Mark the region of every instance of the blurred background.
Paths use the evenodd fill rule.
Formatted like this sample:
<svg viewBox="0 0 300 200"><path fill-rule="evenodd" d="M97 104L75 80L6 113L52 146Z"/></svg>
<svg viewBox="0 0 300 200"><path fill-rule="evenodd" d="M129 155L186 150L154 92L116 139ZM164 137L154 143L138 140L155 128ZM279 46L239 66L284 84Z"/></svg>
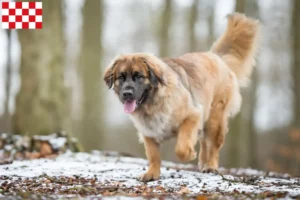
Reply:
<svg viewBox="0 0 300 200"><path fill-rule="evenodd" d="M241 113L230 122L230 130L220 157L222 167L250 167L266 170L296 174L300 175L300 0L295 0L162 0L43 0L43 30L0 30L0 131L26 135L49 134L63 130L77 138L86 152L94 149L126 152L139 157L145 157L143 145L139 143L136 131L115 95L105 87L102 76L104 70L111 60L120 53L149 52L159 56L177 56L190 51L208 51L212 43L224 30L227 24L226 15L235 11L260 19L263 24L263 38L257 62L257 67L252 77L252 84L246 89L242 89L243 103ZM179 162L174 153L174 139L163 144L161 151L163 159Z"/></svg>

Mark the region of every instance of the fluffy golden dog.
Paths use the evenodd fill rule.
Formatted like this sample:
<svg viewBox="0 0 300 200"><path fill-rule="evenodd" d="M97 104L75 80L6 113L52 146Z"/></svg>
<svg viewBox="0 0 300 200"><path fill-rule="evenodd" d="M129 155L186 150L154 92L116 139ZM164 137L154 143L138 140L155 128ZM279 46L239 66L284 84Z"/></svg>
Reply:
<svg viewBox="0 0 300 200"><path fill-rule="evenodd" d="M200 52L188 53L176 58L159 58L150 54L140 53L119 56L115 58L105 72L104 79L109 88L113 88L120 100L124 105L124 109L130 116L144 144L147 157L149 161L149 169L145 174L141 175L140 180L145 181L155 180L159 178L160 174L161 161L159 151L160 143L171 137L177 137L177 143L175 149L176 155L183 161L189 161L195 159L197 154L194 148L199 138L200 145L199 160L199 169L203 172L210 172L218 169L219 152L224 142L224 138L228 130L228 119L239 112L241 103L240 87L246 84L255 63L254 58L256 53L259 33L259 21L248 18L242 14L236 13L228 16L227 30L213 45L209 52Z"/></svg>

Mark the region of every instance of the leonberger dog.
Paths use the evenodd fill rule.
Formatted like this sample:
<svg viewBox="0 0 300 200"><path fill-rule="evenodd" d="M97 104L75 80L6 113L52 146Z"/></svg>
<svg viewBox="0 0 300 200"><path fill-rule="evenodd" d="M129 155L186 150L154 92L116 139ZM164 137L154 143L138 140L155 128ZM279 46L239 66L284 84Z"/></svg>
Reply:
<svg viewBox="0 0 300 200"><path fill-rule="evenodd" d="M246 85L255 64L255 59L259 38L259 21L247 17L243 14L235 13L227 16L228 22L226 31L212 46L210 51L188 53L175 58L159 58L151 54L143 53L136 53L117 56L108 67L104 73L104 80L109 88L113 89L124 106L124 110L131 118L145 147L146 155L149 161L149 167L147 172L138 178L143 181L159 180L160 174L161 160L159 150L160 144L165 140L172 137L177 137L175 152L179 159L186 162L195 159L197 154L194 148L199 139L200 145L200 151L198 157L199 169L203 172L214 172L218 167L220 149L223 145L225 136L228 131L228 120L239 112L241 103L240 87Z"/></svg>

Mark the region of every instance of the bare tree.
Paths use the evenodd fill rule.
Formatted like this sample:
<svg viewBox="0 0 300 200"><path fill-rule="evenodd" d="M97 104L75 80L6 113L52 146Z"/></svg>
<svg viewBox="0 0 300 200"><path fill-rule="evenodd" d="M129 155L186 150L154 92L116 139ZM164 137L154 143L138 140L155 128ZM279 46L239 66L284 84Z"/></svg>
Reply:
<svg viewBox="0 0 300 200"><path fill-rule="evenodd" d="M258 80L258 76L256 68L254 68L252 75L251 85L246 90L244 94L245 118L243 121L244 130L246 130L244 134L247 136L245 136L244 145L247 147L245 152L243 156L247 157L246 164L248 166L254 167L258 167L257 156L257 133L255 128L254 117L256 103L256 92ZM247 2L246 9L245 13L246 11L247 16L259 19L259 8L257 0L248 0Z"/></svg>
<svg viewBox="0 0 300 200"><path fill-rule="evenodd" d="M257 167L256 154L255 152L257 147L256 142L256 133L254 121L254 115L256 100L257 76L257 72L254 68L253 74L251 80L251 84L246 88L242 88L241 90L243 98L243 104L240 112L232 122L232 126L233 128L230 134L233 134L230 136L232 141L231 144L232 145L231 152L234 153L235 151L235 155L239 159L233 158L235 164L239 164L241 166L248 166ZM249 17L258 18L258 7L257 0L237 0L235 10L236 12L245 13Z"/></svg>
<svg viewBox="0 0 300 200"><path fill-rule="evenodd" d="M246 2L245 0L236 0L235 11L240 13L244 13L245 12Z"/></svg>
<svg viewBox="0 0 300 200"><path fill-rule="evenodd" d="M209 6L208 23L209 29L208 34L207 43L206 45L208 49L211 46L215 40L215 32L214 27L215 19L214 15L215 17L215 10L214 8L215 4L215 0L214 0L209 3L210 4Z"/></svg>
<svg viewBox="0 0 300 200"><path fill-rule="evenodd" d="M101 133L103 137L104 121L101 116L102 114L103 99L101 97L101 73L100 62L103 54L102 49L101 43L103 19L103 0L89 0L85 2L83 10L83 18L82 45L80 61L80 70L82 78L83 98L83 111L82 118L80 126L81 126L79 137L81 140L84 148L88 150L99 147L101 143Z"/></svg>
<svg viewBox="0 0 300 200"><path fill-rule="evenodd" d="M190 50L188 51L192 52L196 50L198 50L197 40L195 32L196 32L195 28L198 17L198 12L199 0L194 0L192 5L189 17L189 46Z"/></svg>
<svg viewBox="0 0 300 200"><path fill-rule="evenodd" d="M293 39L294 59L293 73L294 77L293 76L294 82L294 112L294 126L300 129L300 1L298 0L294 0L293 11L293 21L292 25L293 31L292 30L293 35Z"/></svg>
<svg viewBox="0 0 300 200"><path fill-rule="evenodd" d="M20 69L21 83L20 90L16 98L16 110L13 119L13 128L15 133L32 134L47 134L65 129L66 123L68 116L67 100L68 96L64 84L64 49L63 26L62 3L60 0L52 0L50 1L43 1L43 29L31 31L25 30L19 30L18 32L21 45L21 65Z"/></svg>
<svg viewBox="0 0 300 200"><path fill-rule="evenodd" d="M294 115L293 126L298 130L294 131L299 134L300 134L300 10L300 1L296 0L294 0L292 18L292 25L293 41L294 63L293 69L294 91ZM293 159L291 162L293 163L292 166L294 173L300 173L299 164L300 166L300 160L298 159ZM299 145L299 141L294 140L295 142L296 143L294 149L296 149L295 147Z"/></svg>
<svg viewBox="0 0 300 200"><path fill-rule="evenodd" d="M5 104L4 102L5 115L9 115L9 102L11 83L11 60L12 62L11 55L11 30L7 29L9 30L6 30L7 36L7 57L6 74L5 92Z"/></svg>
<svg viewBox="0 0 300 200"><path fill-rule="evenodd" d="M165 0L165 4L163 10L162 10L160 27L159 32L159 55L162 57L168 56L169 52L169 40L168 36L169 36L168 32L171 24L172 14L173 1L171 0Z"/></svg>
<svg viewBox="0 0 300 200"><path fill-rule="evenodd" d="M4 123L3 127L5 132L10 132L11 126L11 115L9 112L10 90L11 92L11 78L12 74L11 69L12 66L11 65L12 61L11 56L11 49L12 43L11 30L7 29L9 30L6 30L7 38L7 59L5 75L6 79L5 84L5 92L4 111Z"/></svg>
<svg viewBox="0 0 300 200"><path fill-rule="evenodd" d="M245 133L242 132L246 129L242 127L242 120L243 120L242 116L243 110L243 106L241 110L241 111L235 118L230 121L230 129L227 138L228 143L226 144L228 152L229 157L226 162L227 162L226 165L235 167L239 165L241 162L240 154L241 155L240 149L240 145L239 145L242 141L241 135ZM244 13L246 4L245 0L236 0L236 4L235 9L236 12ZM244 107L244 102L243 105Z"/></svg>

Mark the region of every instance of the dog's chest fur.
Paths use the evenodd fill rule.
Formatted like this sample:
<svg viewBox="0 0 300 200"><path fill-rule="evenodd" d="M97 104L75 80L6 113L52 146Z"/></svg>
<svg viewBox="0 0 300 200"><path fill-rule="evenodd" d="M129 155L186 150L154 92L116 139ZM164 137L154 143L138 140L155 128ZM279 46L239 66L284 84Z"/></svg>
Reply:
<svg viewBox="0 0 300 200"><path fill-rule="evenodd" d="M158 143L159 143L173 136L176 132L177 127L174 126L174 123L172 123L172 118L171 109L167 109L163 112L157 112L153 114L152 115L143 113L144 114L139 114L130 117L134 124L137 129L138 129L140 137L145 136L155 138Z"/></svg>

